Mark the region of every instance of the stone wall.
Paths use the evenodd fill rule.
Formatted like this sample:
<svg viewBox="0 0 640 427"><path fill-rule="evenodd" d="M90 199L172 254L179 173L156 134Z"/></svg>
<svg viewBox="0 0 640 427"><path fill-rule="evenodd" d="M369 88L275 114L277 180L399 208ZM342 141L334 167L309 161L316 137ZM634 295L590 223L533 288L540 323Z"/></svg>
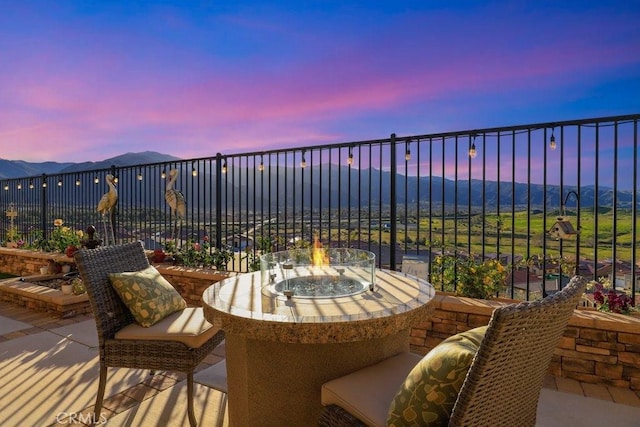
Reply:
<svg viewBox="0 0 640 427"><path fill-rule="evenodd" d="M45 252L21 249L16 249L0 247L0 272L11 274L18 276L26 276L40 274L41 267L45 266L49 266L53 264L74 264L74 260L61 253ZM53 270L51 273L55 273Z"/></svg>
<svg viewBox="0 0 640 427"><path fill-rule="evenodd" d="M227 278L236 273L206 269L200 269L188 268L180 266L173 266L162 264L154 264L158 270L180 293L190 306L201 306L202 294L206 288L219 281Z"/></svg>
<svg viewBox="0 0 640 427"><path fill-rule="evenodd" d="M640 391L640 317L580 309L575 311L553 357L549 370L552 375L569 378L589 383L598 383ZM413 328L411 334L411 350L417 353L425 354L443 340L456 333L487 324L493 309L507 302L478 300L438 294L435 301L436 309L430 320Z"/></svg>

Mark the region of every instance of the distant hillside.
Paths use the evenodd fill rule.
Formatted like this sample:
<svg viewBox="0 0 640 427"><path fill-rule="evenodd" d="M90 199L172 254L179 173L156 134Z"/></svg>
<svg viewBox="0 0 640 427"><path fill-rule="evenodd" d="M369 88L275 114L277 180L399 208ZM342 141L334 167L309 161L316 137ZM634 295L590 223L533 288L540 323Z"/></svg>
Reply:
<svg viewBox="0 0 640 427"><path fill-rule="evenodd" d="M77 172L88 170L106 169L114 165L119 167L181 160L180 158L160 153L149 151L138 153L128 153L100 161L94 161L79 163L61 163L53 162L33 163L21 161L16 161L0 159L0 179L5 178L20 178L45 174L49 175L59 173Z"/></svg>
<svg viewBox="0 0 640 427"><path fill-rule="evenodd" d="M43 162L44 163L32 163L18 160L16 161L0 159L0 179L5 178L16 178L46 174L53 174L61 172L61 171L66 168L73 164L71 163Z"/></svg>
<svg viewBox="0 0 640 427"><path fill-rule="evenodd" d="M301 167L281 166L270 168L274 176L271 189L264 185L261 174L254 168L241 167L236 169L235 177L224 190L251 197L236 197L232 202L236 209L253 209L270 206L276 211L284 205L321 206L327 208L388 205L390 201L391 187L390 172L376 169L350 169L346 166L324 165L306 167L303 178ZM425 202L429 201L435 206L445 204L448 209L457 204L458 209L486 206L490 210L499 205L508 209L512 204L520 208L529 206L540 209L546 198L548 207L561 208L560 186L552 185L531 184L474 180L457 182L437 176L404 177L398 174L396 178L396 201L400 204L407 204L412 208L419 206L426 208ZM101 161L78 163L29 163L21 161L0 160L0 178L21 178L43 174L70 173L91 170L106 170L112 166L123 167L179 161L183 159L155 152L137 153L129 153ZM215 170L202 170L195 181L189 168L182 168L176 187L195 200L205 201L212 197L210 185L215 179ZM618 190L616 194L610 187L599 187L597 193L598 206L613 206L614 199L620 209L633 207L634 195L630 190ZM148 197L144 204L149 208L164 206L164 183L156 180L145 180L137 188ZM592 185L580 188L581 208L593 208L596 198L596 190ZM81 197L87 201L102 194L94 194L91 186L83 185L81 191L88 191ZM135 179L135 171L121 171L121 179L125 182ZM66 186L63 191L68 191L68 197L79 194L74 186ZM569 208L575 207L576 201L572 197L567 204ZM568 187L563 189L563 197L572 189ZM123 189L121 194L125 197L127 189ZM324 187L328 181L332 183L329 187Z"/></svg>

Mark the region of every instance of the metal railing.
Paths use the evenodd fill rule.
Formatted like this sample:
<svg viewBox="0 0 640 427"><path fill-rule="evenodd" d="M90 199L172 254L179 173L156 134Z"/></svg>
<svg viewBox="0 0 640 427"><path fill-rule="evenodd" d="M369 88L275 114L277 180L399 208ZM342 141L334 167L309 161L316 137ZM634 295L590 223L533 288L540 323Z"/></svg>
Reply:
<svg viewBox="0 0 640 427"><path fill-rule="evenodd" d="M260 248L274 250L318 239L326 246L354 246L376 252L378 266L398 270L404 257L417 256L430 261L437 254L500 259L511 271L507 296L529 298L552 289L550 274L558 268L549 261L578 264L569 269L594 278L607 274L635 296L637 292L638 123L640 114L629 115L406 136L393 135L383 139L234 154L222 153L211 157L1 180L0 206L5 216L0 229L0 238L5 242L12 226L21 239L28 242L36 229L50 234L55 218L63 218L65 225L82 231L94 223L100 235L111 225L118 241L143 240L147 248L161 248L172 238L179 244L208 238L217 247L232 247L237 253L230 268L243 272L250 268L245 255L257 256ZM101 217L95 209L106 189L105 178L109 173L117 178L118 202L111 217ZM180 220L164 199L170 170L179 171L174 185L184 196L187 214ZM569 237L548 232L559 222L566 226L569 221Z"/></svg>

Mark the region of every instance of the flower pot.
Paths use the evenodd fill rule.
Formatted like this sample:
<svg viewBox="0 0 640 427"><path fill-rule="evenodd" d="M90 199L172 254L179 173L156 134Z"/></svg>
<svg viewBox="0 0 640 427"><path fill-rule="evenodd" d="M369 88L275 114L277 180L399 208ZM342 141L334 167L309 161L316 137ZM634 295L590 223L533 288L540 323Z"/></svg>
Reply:
<svg viewBox="0 0 640 427"><path fill-rule="evenodd" d="M67 274L65 273L69 273L71 269L71 266L68 264L63 264L61 268L61 272Z"/></svg>
<svg viewBox="0 0 640 427"><path fill-rule="evenodd" d="M73 291L73 285L69 284L65 284L61 285L61 290L64 295L71 295Z"/></svg>

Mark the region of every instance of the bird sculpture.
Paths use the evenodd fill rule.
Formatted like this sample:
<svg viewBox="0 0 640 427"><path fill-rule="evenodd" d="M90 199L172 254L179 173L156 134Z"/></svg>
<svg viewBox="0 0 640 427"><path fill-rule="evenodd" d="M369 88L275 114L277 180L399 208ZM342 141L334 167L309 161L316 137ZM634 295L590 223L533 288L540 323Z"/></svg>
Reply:
<svg viewBox="0 0 640 427"><path fill-rule="evenodd" d="M97 210L101 215L103 224L105 245L115 244L115 236L112 219L112 212L118 200L118 196L114 181L113 175L109 174L106 177L106 181L109 188L107 193L102 196L97 206Z"/></svg>
<svg viewBox="0 0 640 427"><path fill-rule="evenodd" d="M178 170L174 169L169 172L169 179L166 186L165 196L165 200L175 217L175 223L173 235L174 241L178 237L182 222L182 220L186 215L186 204L184 195L178 190L174 188L175 183L178 177Z"/></svg>

